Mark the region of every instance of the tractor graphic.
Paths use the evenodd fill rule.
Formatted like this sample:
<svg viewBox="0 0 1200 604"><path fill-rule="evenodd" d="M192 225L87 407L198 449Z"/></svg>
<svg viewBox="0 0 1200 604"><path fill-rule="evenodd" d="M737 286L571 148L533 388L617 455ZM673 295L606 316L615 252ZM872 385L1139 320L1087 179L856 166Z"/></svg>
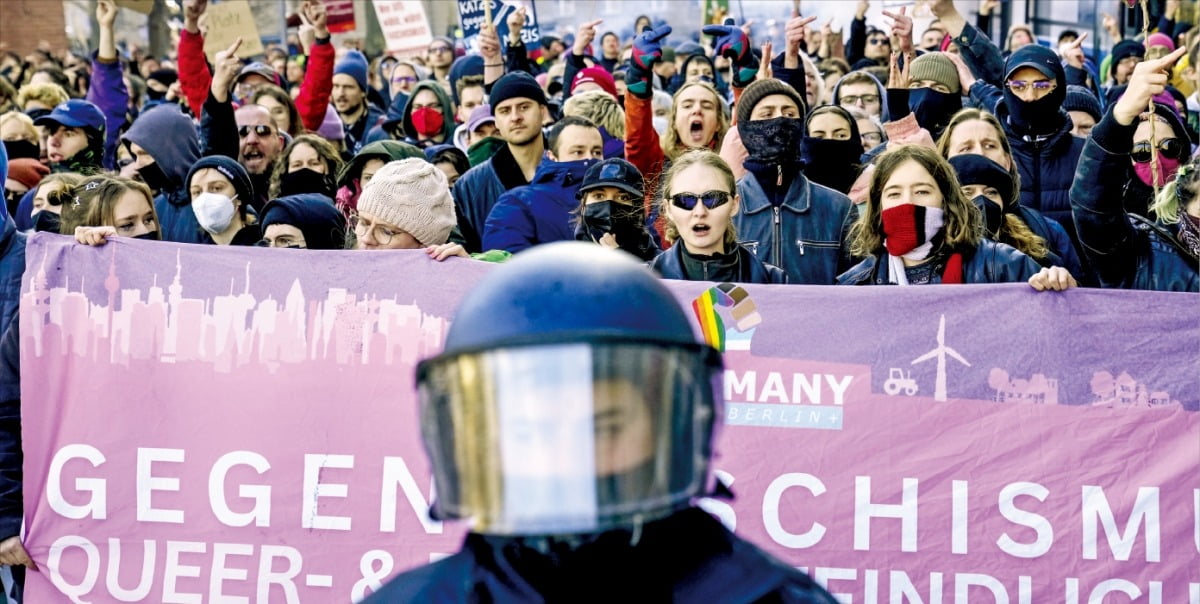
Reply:
<svg viewBox="0 0 1200 604"><path fill-rule="evenodd" d="M914 396L918 391L918 385L911 377L911 371L905 373L901 368L889 368L889 377L884 384L884 389L885 393L891 396L897 396L902 389L907 396Z"/></svg>

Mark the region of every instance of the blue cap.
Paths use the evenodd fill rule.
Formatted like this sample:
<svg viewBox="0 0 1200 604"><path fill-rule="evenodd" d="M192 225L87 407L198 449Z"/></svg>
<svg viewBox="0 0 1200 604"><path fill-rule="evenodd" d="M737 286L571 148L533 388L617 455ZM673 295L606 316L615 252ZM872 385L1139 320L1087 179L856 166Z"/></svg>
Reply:
<svg viewBox="0 0 1200 604"><path fill-rule="evenodd" d="M55 107L49 114L39 117L34 121L35 125L40 126L54 124L77 128L89 128L103 133L106 128L106 120L101 110L93 103L80 99L71 99Z"/></svg>

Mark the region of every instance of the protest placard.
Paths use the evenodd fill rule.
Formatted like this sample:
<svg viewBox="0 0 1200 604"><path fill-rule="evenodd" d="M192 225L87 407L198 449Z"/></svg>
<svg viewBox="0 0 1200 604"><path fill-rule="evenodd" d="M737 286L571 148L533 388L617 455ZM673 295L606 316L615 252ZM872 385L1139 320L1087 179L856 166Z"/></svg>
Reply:
<svg viewBox="0 0 1200 604"><path fill-rule="evenodd" d="M1200 590L1200 457L1200 331L1195 294L1084 289L1038 294L1025 285L833 288L672 281L669 286L694 319L694 329L725 351L723 426L717 433L715 467L738 497L702 505L738 533L815 577L843 601L866 602L1194 602ZM356 601L396 573L458 550L465 524L430 520L431 479L419 434L413 371L418 361L439 352L459 297L496 265L462 259L434 263L422 251L378 253L301 251L186 245L115 238L100 249L77 245L72 238L40 233L29 238L21 314L25 545L41 572L26 574L28 602L81 601Z"/></svg>
<svg viewBox="0 0 1200 604"><path fill-rule="evenodd" d="M539 43L540 37L535 4L533 0L457 0L460 25L467 47L472 51L478 51L478 35L482 25L486 20L486 9L490 5L492 22L496 28L502 44L507 40L508 32L507 17L522 7L526 7L526 22L521 32L521 39L529 50L533 50L535 45Z"/></svg>
<svg viewBox="0 0 1200 604"><path fill-rule="evenodd" d="M332 33L342 33L355 30L356 26L353 0L324 0L327 18L326 22L328 30Z"/></svg>
<svg viewBox="0 0 1200 604"><path fill-rule="evenodd" d="M242 58L254 57L263 53L264 49L248 0L225 0L219 3L210 4L201 19L200 25L204 32L204 50L210 62L214 60L216 53L231 46L239 36L243 40L236 55Z"/></svg>
<svg viewBox="0 0 1200 604"><path fill-rule="evenodd" d="M390 55L403 56L423 53L432 41L432 32L421 2L417 0L376 0L373 4Z"/></svg>

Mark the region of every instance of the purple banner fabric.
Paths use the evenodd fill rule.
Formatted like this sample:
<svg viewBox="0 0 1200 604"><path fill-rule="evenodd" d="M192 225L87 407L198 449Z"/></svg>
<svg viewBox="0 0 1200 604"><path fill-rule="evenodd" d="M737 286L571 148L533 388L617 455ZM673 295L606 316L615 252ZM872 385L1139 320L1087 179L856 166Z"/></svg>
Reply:
<svg viewBox="0 0 1200 604"><path fill-rule="evenodd" d="M696 331L726 349L724 426L718 434L716 468L738 495L734 502L705 500L703 505L739 533L814 576L845 602L1098 602L1103 601L1200 602L1200 297L1190 294L1085 290L1039 294L1024 285L847 288L669 283L696 321ZM493 265L460 259L435 264L420 252L332 252L206 247L118 239L98 249L76 245L68 238L41 234L31 237L21 310L26 546L42 572L28 574L28 601L356 601L397 572L456 551L467 526L430 520L425 511L434 494L417 426L413 376L417 360L438 353L459 298Z"/></svg>

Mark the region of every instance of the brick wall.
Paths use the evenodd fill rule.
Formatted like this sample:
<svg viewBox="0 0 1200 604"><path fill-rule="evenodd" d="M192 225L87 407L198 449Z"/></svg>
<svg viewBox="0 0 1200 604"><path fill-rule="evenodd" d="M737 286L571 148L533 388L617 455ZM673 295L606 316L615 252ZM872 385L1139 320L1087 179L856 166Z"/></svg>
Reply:
<svg viewBox="0 0 1200 604"><path fill-rule="evenodd" d="M13 50L24 56L36 48L41 41L47 41L55 52L67 49L66 25L62 0L0 0L0 41L6 49Z"/></svg>

